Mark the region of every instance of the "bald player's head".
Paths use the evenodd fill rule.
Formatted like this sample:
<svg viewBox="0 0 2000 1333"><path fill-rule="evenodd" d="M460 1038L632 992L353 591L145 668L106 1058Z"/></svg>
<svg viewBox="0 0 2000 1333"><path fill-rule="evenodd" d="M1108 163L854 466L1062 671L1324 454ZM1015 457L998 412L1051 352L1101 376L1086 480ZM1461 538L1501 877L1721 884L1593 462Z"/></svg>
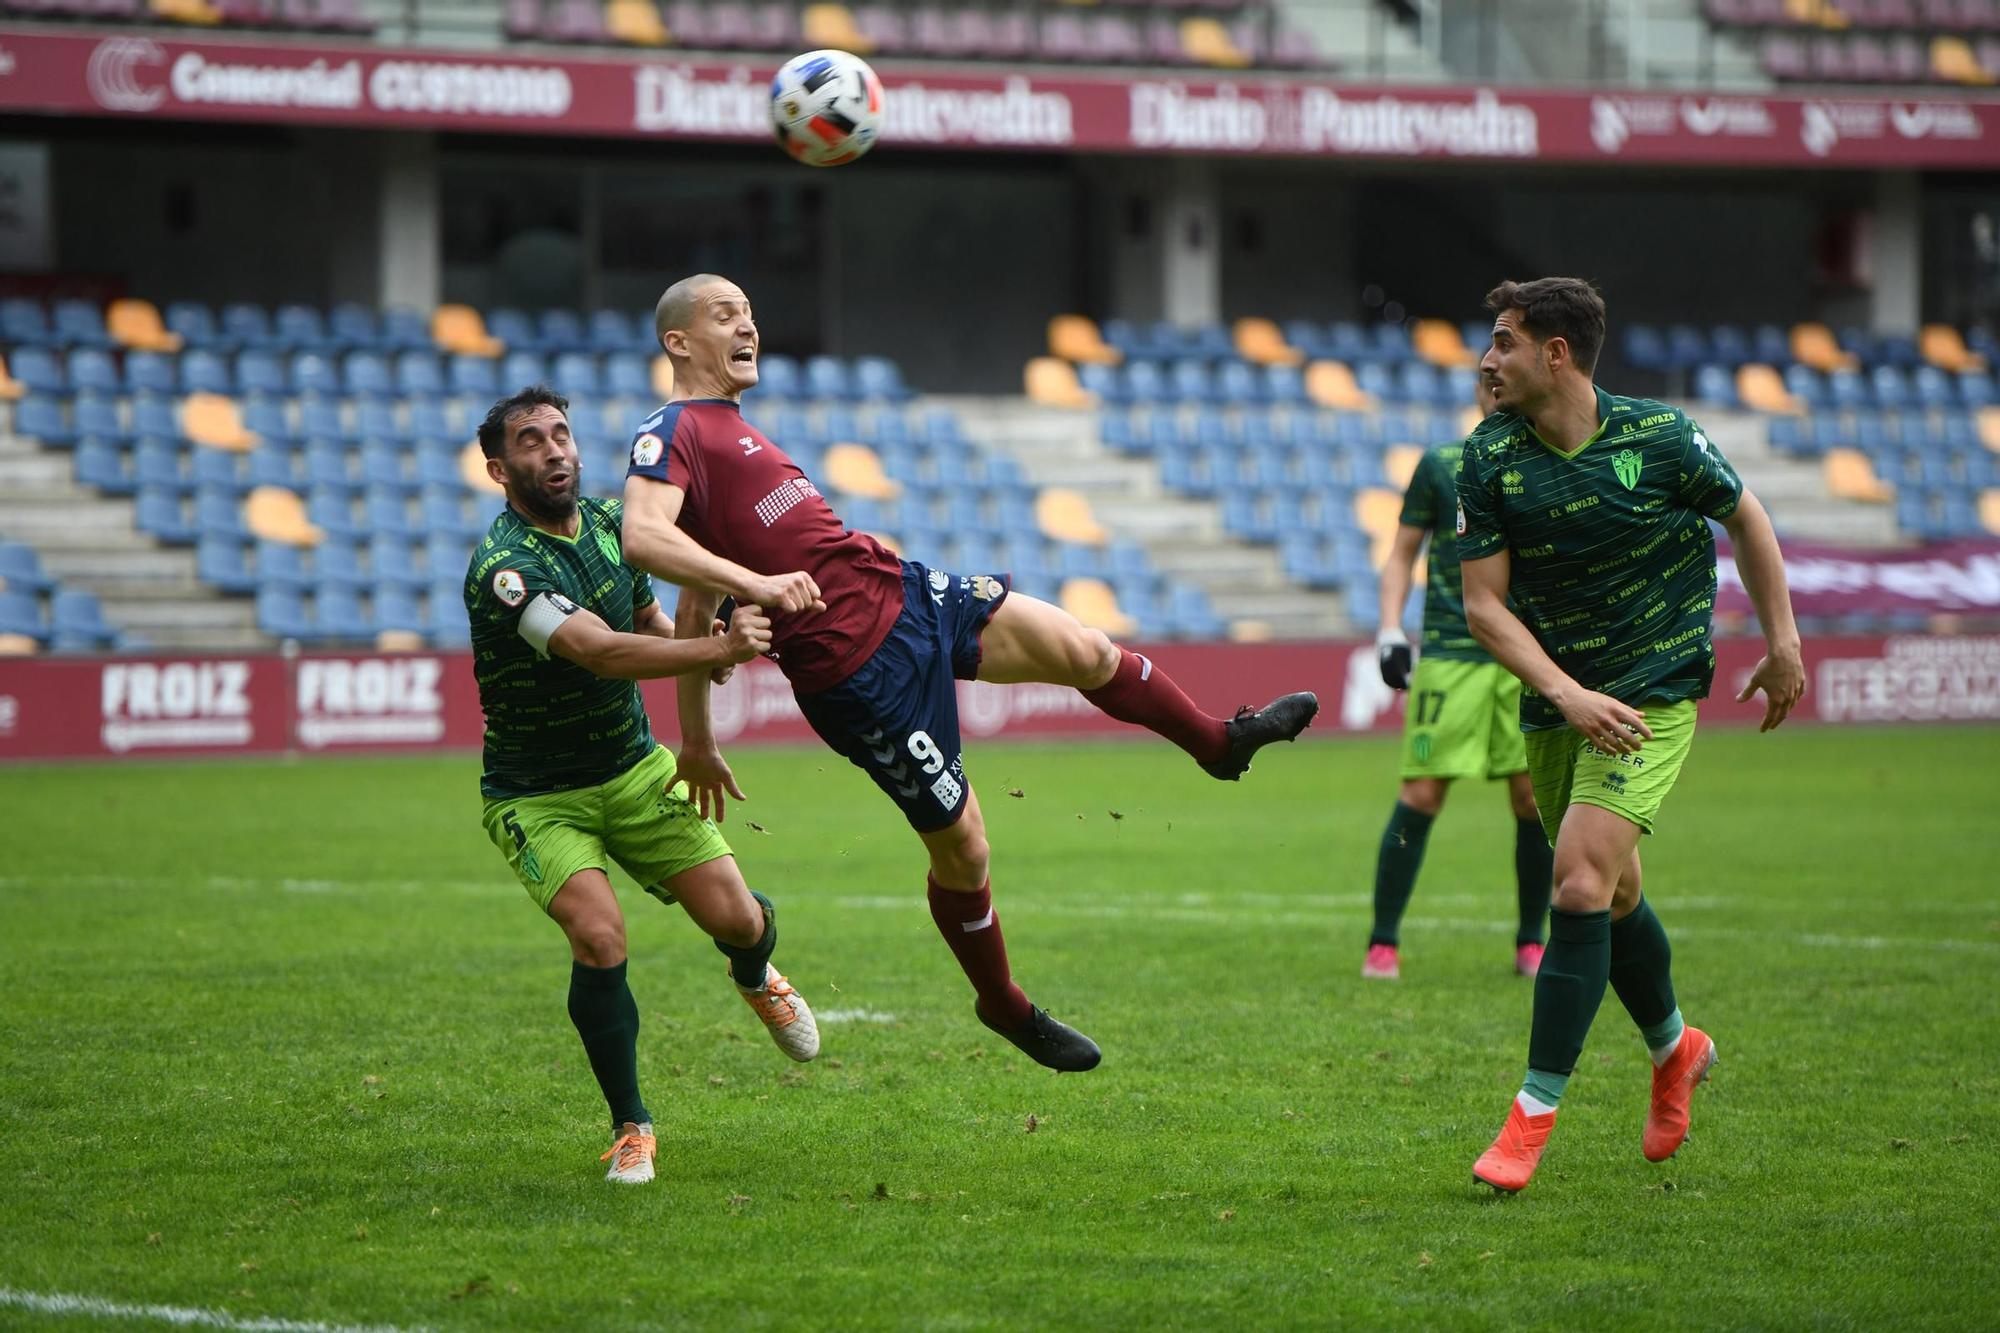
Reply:
<svg viewBox="0 0 2000 1333"><path fill-rule="evenodd" d="M703 273L687 277L668 287L655 306L656 337L674 365L676 398L717 398L734 400L758 382L758 333L747 295L733 281L719 275Z"/></svg>
<svg viewBox="0 0 2000 1333"><path fill-rule="evenodd" d="M706 286L728 282L719 275L703 273L683 278L672 285L663 293L656 304L655 317L656 335L663 345L669 330L686 330L693 319L698 295Z"/></svg>

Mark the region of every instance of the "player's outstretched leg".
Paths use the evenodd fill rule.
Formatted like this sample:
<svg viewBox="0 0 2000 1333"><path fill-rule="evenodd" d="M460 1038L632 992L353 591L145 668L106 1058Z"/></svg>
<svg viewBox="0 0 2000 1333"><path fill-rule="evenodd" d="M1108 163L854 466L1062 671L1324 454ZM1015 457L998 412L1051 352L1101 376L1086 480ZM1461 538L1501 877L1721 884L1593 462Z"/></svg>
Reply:
<svg viewBox="0 0 2000 1333"><path fill-rule="evenodd" d="M980 1021L1040 1064L1060 1072L1082 1072L1096 1067L1102 1056L1095 1042L1032 1004L1012 977L1000 921L993 907L989 874L990 852L976 795L969 791L959 819L947 828L920 834L931 854L932 870L927 879L927 898L935 925L976 991L975 1012ZM960 889L956 885L976 881L977 889Z"/></svg>
<svg viewBox="0 0 2000 1333"><path fill-rule="evenodd" d="M723 855L665 880L665 886L729 961L729 972L738 992L785 1056L804 1063L816 1057L821 1047L816 1022L808 1003L770 961L777 942L775 910L768 897L747 889L734 857Z"/></svg>
<svg viewBox="0 0 2000 1333"><path fill-rule="evenodd" d="M619 1183L641 1184L654 1179L655 1143L651 1117L640 1098L636 1050L641 1018L628 984L622 915L607 877L601 869L587 869L570 876L549 902L548 912L569 937L573 958L567 1008L610 1111L614 1143L603 1159L612 1162L606 1178Z"/></svg>
<svg viewBox="0 0 2000 1333"><path fill-rule="evenodd" d="M1688 1135L1691 1094L1708 1077L1716 1058L1714 1042L1704 1031L1684 1025L1671 980L1671 950L1668 937L1649 900L1639 894L1640 866L1634 852L1621 887L1620 899L1637 896L1637 905L1611 925L1610 983L1641 1032L1653 1065L1651 1102L1642 1137L1642 1150L1648 1161L1664 1161L1676 1154Z"/></svg>

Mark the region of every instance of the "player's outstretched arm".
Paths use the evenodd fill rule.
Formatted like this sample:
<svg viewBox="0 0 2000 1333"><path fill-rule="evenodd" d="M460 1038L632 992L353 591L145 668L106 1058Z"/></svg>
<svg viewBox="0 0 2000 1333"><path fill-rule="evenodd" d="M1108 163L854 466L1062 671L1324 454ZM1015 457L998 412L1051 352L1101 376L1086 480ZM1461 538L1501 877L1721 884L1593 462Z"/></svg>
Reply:
<svg viewBox="0 0 2000 1333"><path fill-rule="evenodd" d="M580 609L568 614L548 638L549 653L569 660L600 677L637 680L691 675L705 682L708 673L718 666L746 661L770 648L770 622L752 607L739 610L726 636L707 635L699 639L664 639L655 635L615 631L593 612Z"/></svg>
<svg viewBox="0 0 2000 1333"><path fill-rule="evenodd" d="M722 755L713 732L709 703L710 678L696 673L681 676L676 685L681 744L676 766L700 815L723 821L727 799L747 800ZM677 631L691 641L696 636L692 627L710 623L720 601L713 593L684 586L679 596L675 619L681 628ZM736 616L757 607L739 607Z"/></svg>
<svg viewBox="0 0 2000 1333"><path fill-rule="evenodd" d="M1401 620L1412 582L1412 570L1426 534L1426 528L1404 523L1399 525L1381 573L1379 586L1380 620L1377 637L1378 665L1385 683L1395 690L1407 690L1413 661L1410 645Z"/></svg>
<svg viewBox="0 0 2000 1333"><path fill-rule="evenodd" d="M1505 549L1492 556L1461 562L1465 608L1470 631L1501 665L1559 709L1568 724L1606 753L1636 752L1652 735L1639 711L1609 696L1585 689L1556 664L1525 624L1505 605L1511 570L1511 555Z"/></svg>
<svg viewBox="0 0 2000 1333"><path fill-rule="evenodd" d="M1754 606L1768 647L1737 700L1745 703L1760 689L1766 694L1766 712L1759 731L1769 731L1782 723L1806 690L1800 635L1793 616L1782 554L1770 518L1759 500L1746 489L1733 512L1721 520L1731 539L1743 585Z"/></svg>
<svg viewBox="0 0 2000 1333"><path fill-rule="evenodd" d="M768 608L774 613L825 610L817 583L804 571L764 576L707 551L676 525L686 494L681 487L643 476L630 476L625 484L621 525L623 558L628 563L684 588L695 588Z"/></svg>

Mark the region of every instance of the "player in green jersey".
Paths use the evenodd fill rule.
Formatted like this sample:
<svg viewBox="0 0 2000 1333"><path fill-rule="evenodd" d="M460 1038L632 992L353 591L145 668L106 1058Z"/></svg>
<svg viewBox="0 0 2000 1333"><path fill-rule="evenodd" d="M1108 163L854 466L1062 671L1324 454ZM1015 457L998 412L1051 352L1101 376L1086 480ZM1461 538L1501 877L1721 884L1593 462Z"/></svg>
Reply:
<svg viewBox="0 0 2000 1333"><path fill-rule="evenodd" d="M1452 442L1424 453L1407 487L1397 533L1381 574L1377 656L1384 683L1408 694L1398 799L1383 835L1376 866L1373 925L1362 970L1364 978L1393 979L1399 976L1399 928L1424 858L1428 834L1454 779L1505 778L1516 825L1514 858L1517 886L1516 971L1532 978L1539 966L1550 893L1551 851L1537 814L1518 717L1521 685L1472 636L1464 618L1454 516L1462 445ZM1401 624L1415 558L1429 536L1420 654L1413 675L1411 646ZM1493 411L1489 385L1481 380L1474 400L1483 413Z"/></svg>
<svg viewBox="0 0 2000 1333"><path fill-rule="evenodd" d="M1604 301L1589 283L1569 277L1499 285L1485 299L1496 320L1480 373L1493 387L1498 409L1467 438L1459 481L1457 526L1468 622L1475 637L1524 683L1522 722L1540 815L1556 851L1550 939L1536 982L1527 1075L1498 1138L1474 1166L1475 1178L1505 1192L1524 1188L1533 1175L1607 983L1636 1022L1654 1063L1651 1103L1641 1143L1647 1160L1665 1161L1685 1140L1691 1094L1715 1061L1715 1042L1682 1020L1672 985L1668 936L1641 892L1640 837L1649 831L1688 751L1698 699L1707 696L1715 667L1709 629L1717 579L1711 518L1726 528L1769 647L1738 697L1766 694L1765 731L1780 724L1804 691L1804 671L1778 543L1769 517L1697 424L1670 405L1606 394L1591 379L1605 332Z"/></svg>
<svg viewBox="0 0 2000 1333"><path fill-rule="evenodd" d="M482 788L485 830L535 902L565 932L573 957L567 1008L612 1115L611 1180L639 1184L654 1178L655 1134L639 1091L636 1051L639 1016L627 979L625 924L607 872L615 862L662 902L678 902L725 955L738 990L788 1057L810 1061L819 1041L810 1008L770 962L777 935L770 901L749 890L720 832L687 799L670 752L654 741L636 680L697 673L720 675L770 648L770 623L756 607L739 607L725 633L678 640L645 575L622 561L620 501L581 497L577 454L562 397L539 385L494 404L478 431L488 473L504 490L508 505L473 552L464 589L486 729Z"/></svg>

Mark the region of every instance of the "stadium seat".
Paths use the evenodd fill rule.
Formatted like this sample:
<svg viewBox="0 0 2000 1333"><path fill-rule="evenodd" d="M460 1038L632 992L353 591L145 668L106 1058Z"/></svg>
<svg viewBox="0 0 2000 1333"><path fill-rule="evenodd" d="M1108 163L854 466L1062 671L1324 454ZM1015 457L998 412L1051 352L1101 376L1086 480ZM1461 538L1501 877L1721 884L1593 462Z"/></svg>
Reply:
<svg viewBox="0 0 2000 1333"><path fill-rule="evenodd" d="M110 353L102 349L80 348L71 352L68 359L68 385L71 390L91 390L103 393L118 393L124 386L117 365ZM127 362L138 362L131 369L137 372L139 378L133 382L132 387L149 389L158 392L172 392L174 388L174 368L172 362L155 354L134 354Z"/></svg>
<svg viewBox="0 0 2000 1333"><path fill-rule="evenodd" d="M417 350L435 350L429 323L421 313L405 308L392 308L382 311L378 349L387 352L397 352Z"/></svg>
<svg viewBox="0 0 2000 1333"><path fill-rule="evenodd" d="M221 331L223 336L238 348L274 351L280 347L272 328L269 315L262 307L251 303L237 302L225 306L221 313Z"/></svg>
<svg viewBox="0 0 2000 1333"><path fill-rule="evenodd" d="M1098 629L1115 637L1127 637L1136 630L1137 625L1120 607L1111 586L1102 579L1094 577L1070 577L1063 582L1058 596L1062 607L1087 627Z"/></svg>
<svg viewBox="0 0 2000 1333"><path fill-rule="evenodd" d="M1772 366L1753 362L1739 366L1735 378L1735 390L1743 405L1751 410L1766 413L1803 414L1806 406L1787 390L1783 380Z"/></svg>
<svg viewBox="0 0 2000 1333"><path fill-rule="evenodd" d="M394 368L395 387L398 393L408 397L434 397L444 394L444 376L437 356L428 350L405 350L396 357Z"/></svg>
<svg viewBox="0 0 2000 1333"><path fill-rule="evenodd" d="M829 485L843 495L878 500L893 499L902 493L902 485L885 472L881 459L872 448L864 444L841 442L828 448L822 461L822 471Z"/></svg>
<svg viewBox="0 0 2000 1333"><path fill-rule="evenodd" d="M486 468L486 460L477 441L464 445L459 454L459 476L465 487L478 495L498 496L503 493L502 487L493 481Z"/></svg>
<svg viewBox="0 0 2000 1333"><path fill-rule="evenodd" d="M290 351L330 354L336 350L335 340L330 337L320 311L315 307L297 303L280 306L273 316L273 333L279 345Z"/></svg>
<svg viewBox="0 0 2000 1333"><path fill-rule="evenodd" d="M1262 366L1283 367L1298 367L1304 364L1307 354L1299 348L1288 344L1283 333L1275 322L1265 318L1247 317L1237 320L1233 328L1233 340L1236 353L1246 361Z"/></svg>
<svg viewBox="0 0 2000 1333"><path fill-rule="evenodd" d="M122 298L111 303L106 312L106 328L115 344L130 349L172 354L183 350L184 339L166 328L159 311L151 302L135 298Z"/></svg>
<svg viewBox="0 0 2000 1333"><path fill-rule="evenodd" d="M1040 533L1051 540L1095 547L1104 545L1109 539L1109 534L1095 518L1085 497L1080 493L1066 488L1052 487L1042 491L1035 500L1035 516Z"/></svg>
<svg viewBox="0 0 2000 1333"><path fill-rule="evenodd" d="M0 401L7 401L11 402L20 400L26 392L26 386L12 376L7 367L5 356L0 354Z"/></svg>
<svg viewBox="0 0 2000 1333"><path fill-rule="evenodd" d="M1813 322L1795 324L1791 332L1791 347L1794 358L1803 365L1824 373L1855 370L1859 363L1855 357L1841 349L1831 330L1824 324Z"/></svg>
<svg viewBox="0 0 2000 1333"><path fill-rule="evenodd" d="M25 399L14 409L13 428L16 433L38 441L44 445L61 448L68 447L77 441L78 433L65 414L61 402L53 397L36 395Z"/></svg>
<svg viewBox="0 0 2000 1333"><path fill-rule="evenodd" d="M447 372L447 390L454 395L493 398L501 395L500 363L487 356L458 354L450 357Z"/></svg>
<svg viewBox="0 0 2000 1333"><path fill-rule="evenodd" d="M867 56L876 50L874 41L860 29L853 14L843 3L812 3L804 6L799 17L801 40L809 49L836 49Z"/></svg>
<svg viewBox="0 0 2000 1333"><path fill-rule="evenodd" d="M57 345L54 331L49 325L47 313L39 302L23 298L0 299L0 342L12 345L40 347Z"/></svg>
<svg viewBox="0 0 2000 1333"><path fill-rule="evenodd" d="M151 488L180 493L191 491L193 486L191 476L183 469L180 451L171 440L154 437L145 437L138 440L133 451L133 473L136 484L142 489Z"/></svg>
<svg viewBox="0 0 2000 1333"><path fill-rule="evenodd" d="M64 300L57 302L52 313L51 326L58 342L67 346L100 349L110 349L114 344L104 322L103 312L92 302L81 300Z"/></svg>
<svg viewBox="0 0 2000 1333"><path fill-rule="evenodd" d="M126 467L126 454L109 439L98 437L78 439L73 465L77 482L102 492L113 495L127 495L133 492L135 485Z"/></svg>
<svg viewBox="0 0 2000 1333"><path fill-rule="evenodd" d="M1895 490L1877 476L1867 456L1858 450L1847 448L1836 448L1827 451L1823 464L1828 493L1837 498L1870 503L1890 503L1896 498Z"/></svg>
<svg viewBox="0 0 2000 1333"><path fill-rule="evenodd" d="M352 352L356 351L379 352L383 350L380 323L374 310L353 302L345 302L334 305L326 321L329 340L336 349Z"/></svg>
<svg viewBox="0 0 2000 1333"><path fill-rule="evenodd" d="M1923 327L1920 336L1920 350L1925 360L1938 369L1953 373L1983 371L1986 367L1984 358L1970 350L1957 329L1944 324L1930 324Z"/></svg>
<svg viewBox="0 0 2000 1333"><path fill-rule="evenodd" d="M1384 473L1390 482L1400 491L1407 490L1416 468L1425 451L1420 445L1400 444L1391 447L1384 453L1382 463Z"/></svg>
<svg viewBox="0 0 2000 1333"><path fill-rule="evenodd" d="M438 349L453 356L488 358L497 357L506 351L505 343L489 334L478 311L464 304L443 304L434 312L431 322L431 336Z"/></svg>
<svg viewBox="0 0 2000 1333"><path fill-rule="evenodd" d="M32 592L0 588L0 636L26 639L37 644L46 643L48 636L48 629L43 617L40 596Z"/></svg>
<svg viewBox="0 0 2000 1333"><path fill-rule="evenodd" d="M1192 62L1221 68L1238 69L1247 67L1254 63L1253 57L1244 51L1227 26L1215 17L1187 17L1179 23L1180 48Z"/></svg>
<svg viewBox="0 0 2000 1333"><path fill-rule="evenodd" d="M1070 363L1054 356L1042 356L1030 359L1024 370L1024 390L1029 399L1039 405L1059 408L1087 410L1099 405L1098 396L1083 389Z"/></svg>
<svg viewBox="0 0 2000 1333"><path fill-rule="evenodd" d="M1465 343L1458 328L1448 321L1435 319L1417 320L1412 331L1412 344L1417 355L1426 362L1443 369L1468 368L1477 364L1479 357Z"/></svg>
<svg viewBox="0 0 2000 1333"><path fill-rule="evenodd" d="M308 520L304 506L295 492L275 487L256 487L246 498L242 511L245 527L257 540L292 547L315 547L324 540L324 535Z"/></svg>
<svg viewBox="0 0 2000 1333"><path fill-rule="evenodd" d="M658 349L649 323L643 335L622 312L611 309L599 309L591 313L588 329L588 350L601 354L617 352L642 352Z"/></svg>
<svg viewBox="0 0 2000 1333"><path fill-rule="evenodd" d="M1373 396L1362 392L1352 371L1342 361L1314 361L1307 367L1304 382L1307 396L1314 404L1344 412L1370 412L1376 410L1378 402Z"/></svg>
<svg viewBox="0 0 2000 1333"><path fill-rule="evenodd" d="M134 502L134 522L138 530L167 545L188 545L196 539L196 530L188 521L182 499L175 488L142 484L137 491Z"/></svg>
<svg viewBox="0 0 2000 1333"><path fill-rule="evenodd" d="M1053 317L1047 325L1049 354L1075 363L1109 366L1118 365L1123 359L1123 354L1105 341L1096 323L1084 315L1066 314Z"/></svg>
<svg viewBox="0 0 2000 1333"><path fill-rule="evenodd" d="M38 556L33 548L17 542L0 541L0 589L40 594L47 592L55 586L55 581L42 570Z"/></svg>
<svg viewBox="0 0 2000 1333"><path fill-rule="evenodd" d="M115 646L119 633L105 618L97 598L85 589L62 588L53 593L50 604L51 645L58 651L86 651Z"/></svg>
<svg viewBox="0 0 2000 1333"><path fill-rule="evenodd" d="M233 399L211 393L196 393L188 396L183 403L182 428L188 438L196 443L214 449L243 452L258 444L258 437L245 428Z"/></svg>
<svg viewBox="0 0 2000 1333"><path fill-rule="evenodd" d="M1735 379L1724 365L1711 363L1697 367L1694 379L1694 397L1702 402L1733 409L1741 406Z"/></svg>

